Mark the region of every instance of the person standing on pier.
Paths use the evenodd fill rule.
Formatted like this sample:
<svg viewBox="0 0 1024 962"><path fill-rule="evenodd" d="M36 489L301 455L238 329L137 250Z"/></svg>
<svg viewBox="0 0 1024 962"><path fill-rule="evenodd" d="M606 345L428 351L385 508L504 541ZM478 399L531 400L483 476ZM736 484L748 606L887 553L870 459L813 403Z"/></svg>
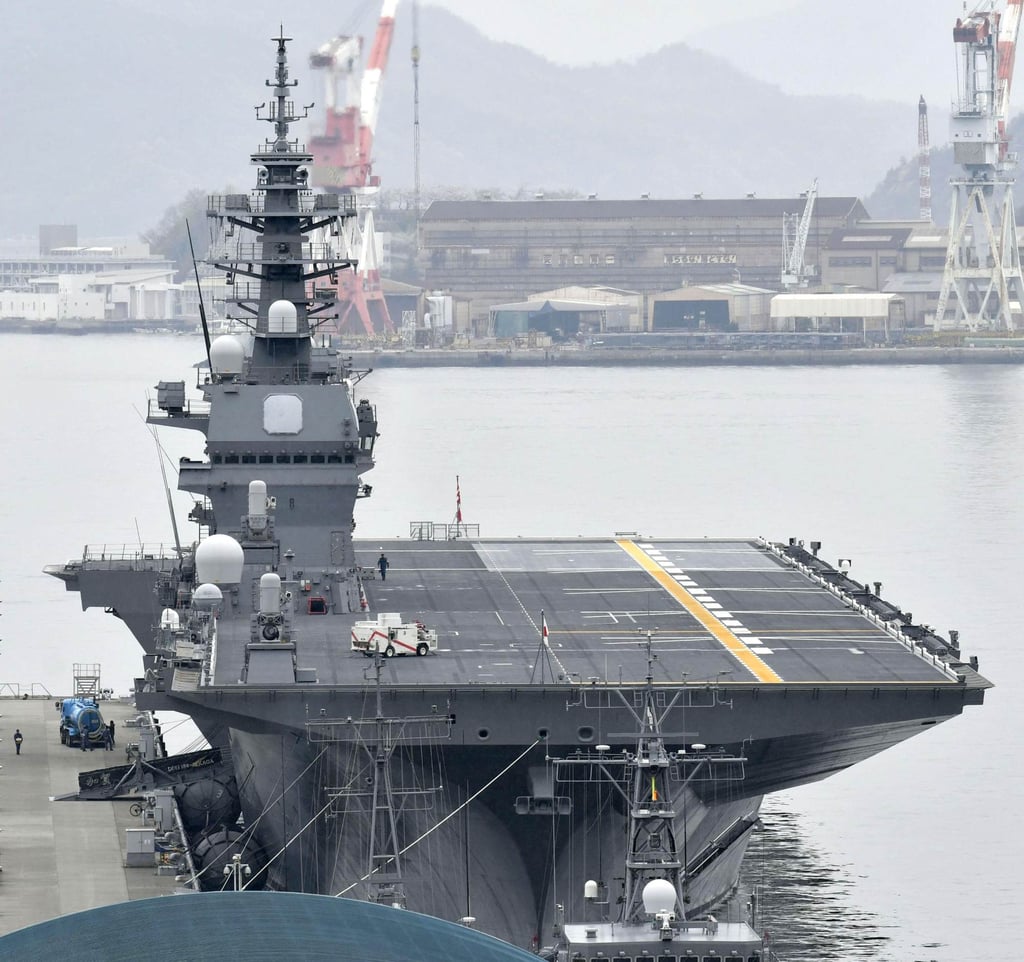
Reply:
<svg viewBox="0 0 1024 962"><path fill-rule="evenodd" d="M23 740L23 736L19 729L16 729L13 738L15 744L16 750L16 754L20 756Z"/></svg>
<svg viewBox="0 0 1024 962"><path fill-rule="evenodd" d="M377 566L380 572L381 580L386 581L386 574L389 567L389 562L385 555L382 551L377 563Z"/></svg>

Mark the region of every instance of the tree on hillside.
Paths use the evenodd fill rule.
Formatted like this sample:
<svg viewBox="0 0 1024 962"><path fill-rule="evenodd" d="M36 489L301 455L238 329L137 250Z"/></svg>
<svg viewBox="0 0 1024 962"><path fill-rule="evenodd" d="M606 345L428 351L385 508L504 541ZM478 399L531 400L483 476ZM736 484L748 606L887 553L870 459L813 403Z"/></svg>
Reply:
<svg viewBox="0 0 1024 962"><path fill-rule="evenodd" d="M197 261L204 257L210 245L210 238L207 226L207 191L196 189L189 192L182 201L166 210L158 224L141 235L144 241L148 242L152 253L162 255L174 261L178 270L177 280L192 276L193 269L186 225L186 219L191 231Z"/></svg>

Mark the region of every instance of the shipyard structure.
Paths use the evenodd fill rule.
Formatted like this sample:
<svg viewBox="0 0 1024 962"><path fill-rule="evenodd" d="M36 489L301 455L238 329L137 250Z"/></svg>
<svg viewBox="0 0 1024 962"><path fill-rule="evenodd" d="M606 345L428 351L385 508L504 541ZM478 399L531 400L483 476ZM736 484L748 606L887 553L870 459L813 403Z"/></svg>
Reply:
<svg viewBox="0 0 1024 962"><path fill-rule="evenodd" d="M856 197L809 197L805 194L791 198L690 199L463 201L434 201L421 218L419 236L426 288L453 294L457 329L471 336L513 337L528 331L563 334L625 332L841 330L886 341L907 327L925 327L938 302L947 232L924 221L875 221ZM786 275L787 224L802 222L804 231L799 240L799 273ZM780 292L789 298L772 307Z"/></svg>
<svg viewBox="0 0 1024 962"><path fill-rule="evenodd" d="M393 325L352 329L357 336L401 340L409 346L440 346L481 340L564 339L603 334L764 333L835 335L837 342L891 343L933 322L942 281L947 232L925 221L875 221L856 197L807 197L789 198L599 200L435 201L423 214L419 223L420 283L413 285L383 275L378 285ZM38 253L11 252L0 255L0 327L38 331L193 329L198 325L200 297L193 279L177 274L177 264L141 243L80 244L74 225L41 226ZM237 292L224 278L203 270L199 280L212 324L222 325L225 305ZM795 245L786 225L802 223L796 274L786 270ZM388 230L376 233L382 272L389 271Z"/></svg>

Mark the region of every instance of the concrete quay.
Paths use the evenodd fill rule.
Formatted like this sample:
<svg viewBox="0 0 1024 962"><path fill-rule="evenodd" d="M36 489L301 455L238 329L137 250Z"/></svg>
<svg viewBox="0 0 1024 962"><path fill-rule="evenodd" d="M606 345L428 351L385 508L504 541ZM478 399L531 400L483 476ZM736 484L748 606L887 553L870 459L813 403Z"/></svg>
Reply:
<svg viewBox="0 0 1024 962"><path fill-rule="evenodd" d="M99 749L84 752L61 744L54 698L0 698L0 935L59 916L121 902L171 894L178 888L173 875L158 875L156 866L126 867L127 829L144 827L139 816L131 816L127 801L60 801L55 798L78 791L78 772L126 764L125 746L136 736L124 723L138 714L131 702L119 700L100 701L104 721L114 720L117 738L113 752ZM16 754L13 736L17 728L25 736L20 756Z"/></svg>

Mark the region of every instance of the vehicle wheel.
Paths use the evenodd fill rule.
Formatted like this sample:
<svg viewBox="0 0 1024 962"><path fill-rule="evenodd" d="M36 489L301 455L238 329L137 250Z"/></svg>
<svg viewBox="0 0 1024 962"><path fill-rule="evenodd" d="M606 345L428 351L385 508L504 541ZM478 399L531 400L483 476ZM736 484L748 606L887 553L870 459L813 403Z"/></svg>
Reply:
<svg viewBox="0 0 1024 962"><path fill-rule="evenodd" d="M395 650L393 646L389 644L384 651L384 658L390 658L395 655Z"/></svg>
<svg viewBox="0 0 1024 962"><path fill-rule="evenodd" d="M61 744L67 744L67 733L65 729L61 728L60 733Z"/></svg>
<svg viewBox="0 0 1024 962"><path fill-rule="evenodd" d="M428 645L424 642L420 642L417 646L416 652L418 656L423 656L427 654L429 650Z"/></svg>

